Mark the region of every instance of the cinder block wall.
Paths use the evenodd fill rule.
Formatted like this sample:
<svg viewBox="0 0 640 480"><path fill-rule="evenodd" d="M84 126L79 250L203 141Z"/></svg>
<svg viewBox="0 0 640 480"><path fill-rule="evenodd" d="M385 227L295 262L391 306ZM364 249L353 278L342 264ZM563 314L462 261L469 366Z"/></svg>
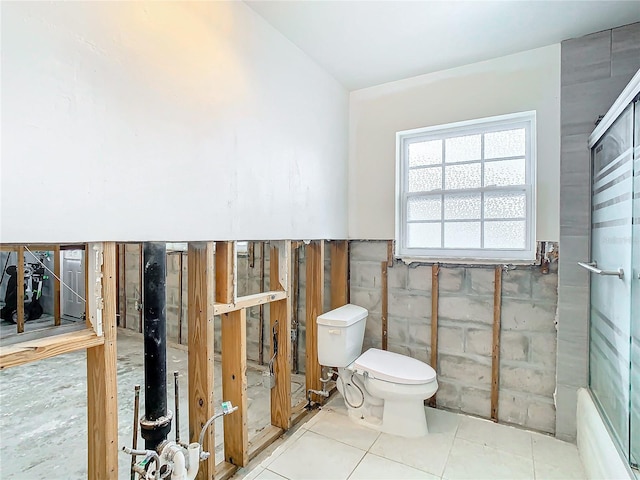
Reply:
<svg viewBox="0 0 640 480"><path fill-rule="evenodd" d="M555 409L554 405L556 336L555 321L557 302L557 264L553 264L550 272L544 276L538 267L521 267L503 274L499 418L501 422L508 422L551 433L555 431ZM494 281L494 267L449 267L442 265L439 276L438 354L437 374L440 386L437 396L438 405L453 410L490 417L491 363ZM431 265L408 265L395 261L393 267L388 269L388 345L390 350L429 362L431 341ZM381 262L387 259L387 241L350 241L350 268L351 302L367 308L370 312L366 328L365 347L381 347L382 337L381 308Z"/></svg>

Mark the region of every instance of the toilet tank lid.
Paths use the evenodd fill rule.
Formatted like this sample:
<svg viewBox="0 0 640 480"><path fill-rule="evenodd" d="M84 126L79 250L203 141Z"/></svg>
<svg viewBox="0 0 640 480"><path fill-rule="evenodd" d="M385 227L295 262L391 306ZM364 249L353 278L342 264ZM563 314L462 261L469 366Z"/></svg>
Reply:
<svg viewBox="0 0 640 480"><path fill-rule="evenodd" d="M436 372L431 366L419 360L392 352L371 348L361 355L354 363L355 370L361 373L367 372L367 374L376 379L401 384L424 384L432 382L436 379Z"/></svg>
<svg viewBox="0 0 640 480"><path fill-rule="evenodd" d="M368 312L365 308L352 304L348 304L318 316L316 321L318 325L323 325L341 327L345 327L365 318L368 314Z"/></svg>

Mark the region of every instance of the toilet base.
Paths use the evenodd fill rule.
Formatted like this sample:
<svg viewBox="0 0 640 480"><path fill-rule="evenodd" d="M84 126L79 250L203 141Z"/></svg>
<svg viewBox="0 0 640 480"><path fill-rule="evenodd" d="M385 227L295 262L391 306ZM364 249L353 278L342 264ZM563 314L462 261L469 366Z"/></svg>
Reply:
<svg viewBox="0 0 640 480"><path fill-rule="evenodd" d="M426 416L423 400L411 399L406 400L398 399L384 399L383 420L379 428L382 432L405 437L418 437L425 436L429 433L427 425Z"/></svg>

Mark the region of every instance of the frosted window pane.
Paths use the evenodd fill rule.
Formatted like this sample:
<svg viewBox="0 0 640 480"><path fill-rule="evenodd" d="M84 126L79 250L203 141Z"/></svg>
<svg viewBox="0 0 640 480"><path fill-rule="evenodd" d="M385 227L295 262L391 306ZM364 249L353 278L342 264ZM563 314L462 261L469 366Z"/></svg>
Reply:
<svg viewBox="0 0 640 480"><path fill-rule="evenodd" d="M490 162L485 163L485 177L484 186L507 186L524 185L526 177L525 164L525 158L519 159L502 161Z"/></svg>
<svg viewBox="0 0 640 480"><path fill-rule="evenodd" d="M480 222L446 222L444 225L444 248L480 248L481 245Z"/></svg>
<svg viewBox="0 0 640 480"><path fill-rule="evenodd" d="M456 219L480 219L481 213L481 198L480 194L455 194L445 196L445 219L451 220Z"/></svg>
<svg viewBox="0 0 640 480"><path fill-rule="evenodd" d="M485 248L500 248L525 249L526 231L524 221L488 221L484 223L484 244Z"/></svg>
<svg viewBox="0 0 640 480"><path fill-rule="evenodd" d="M426 198L422 197L414 197L408 199L407 206L407 216L409 221L416 220L441 220L441 197L430 197Z"/></svg>
<svg viewBox="0 0 640 480"><path fill-rule="evenodd" d="M475 163L473 164L457 165L445 167L445 189L456 189L477 188L481 187L481 163Z"/></svg>
<svg viewBox="0 0 640 480"><path fill-rule="evenodd" d="M484 159L520 156L525 156L525 128L487 133L485 135L485 152Z"/></svg>
<svg viewBox="0 0 640 480"><path fill-rule="evenodd" d="M481 159L481 134L449 138L445 139L445 163L453 163Z"/></svg>
<svg viewBox="0 0 640 480"><path fill-rule="evenodd" d="M442 140L433 140L433 141L410 143L408 148L409 164L410 167L414 167L442 163Z"/></svg>
<svg viewBox="0 0 640 480"><path fill-rule="evenodd" d="M526 197L525 193L485 193L485 218L524 218L526 211Z"/></svg>
<svg viewBox="0 0 640 480"><path fill-rule="evenodd" d="M407 225L408 241L408 248L441 248L441 223L411 223Z"/></svg>
<svg viewBox="0 0 640 480"><path fill-rule="evenodd" d="M427 168L413 169L409 171L409 192L428 191L442 188L442 169L439 167Z"/></svg>

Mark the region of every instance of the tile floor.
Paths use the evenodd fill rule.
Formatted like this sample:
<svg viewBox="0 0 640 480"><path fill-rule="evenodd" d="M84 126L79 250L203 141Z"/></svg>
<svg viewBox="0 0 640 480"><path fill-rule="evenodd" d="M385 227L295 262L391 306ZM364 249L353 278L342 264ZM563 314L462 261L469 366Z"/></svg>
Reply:
<svg viewBox="0 0 640 480"><path fill-rule="evenodd" d="M302 426L255 467L239 474L246 480L320 479L325 480L423 479L470 480L491 480L548 479L569 480L586 478L576 446L544 435L468 416L426 408L430 435L417 439L408 439L382 433L358 425L349 419L341 396L337 395L320 412Z"/></svg>

